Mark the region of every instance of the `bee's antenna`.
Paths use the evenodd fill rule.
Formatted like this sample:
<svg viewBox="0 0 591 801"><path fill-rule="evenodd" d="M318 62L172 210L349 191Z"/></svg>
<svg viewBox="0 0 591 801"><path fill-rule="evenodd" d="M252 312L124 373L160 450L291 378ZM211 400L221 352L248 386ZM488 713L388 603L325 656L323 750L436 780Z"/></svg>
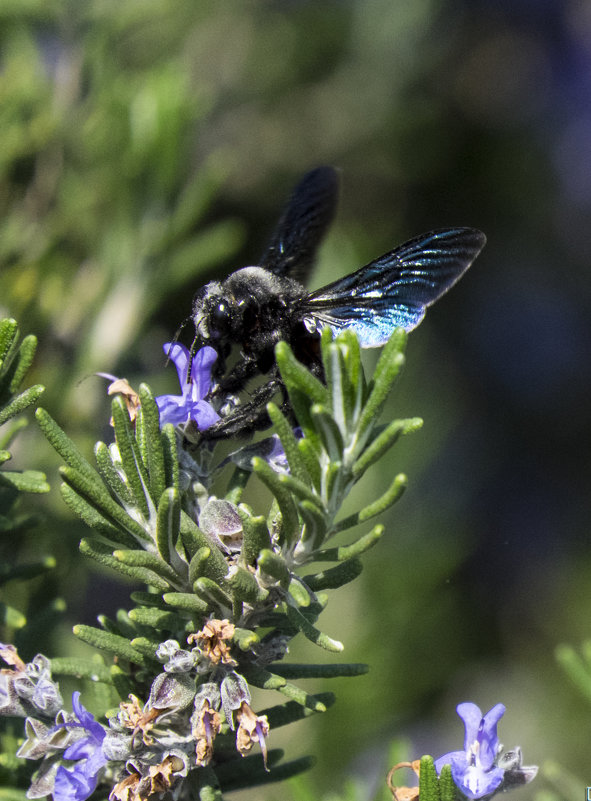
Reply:
<svg viewBox="0 0 591 801"><path fill-rule="evenodd" d="M173 346L179 339L181 333L188 322L192 320L191 316L184 319L175 333L170 343L167 354L167 359L166 366L170 361L170 352ZM192 362L193 357L197 349L197 344L199 340L197 334L192 341L189 356L189 361L186 380L189 384L191 380Z"/></svg>
<svg viewBox="0 0 591 801"><path fill-rule="evenodd" d="M191 379L193 358L197 350L197 346L199 342L199 337L197 332L192 342L189 354L189 361L187 373L187 383L190 383Z"/></svg>
<svg viewBox="0 0 591 801"><path fill-rule="evenodd" d="M190 321L191 317L186 317L181 323L179 327L175 333L170 343L167 354L167 358L166 367L170 361L170 352L172 347L179 339L180 335L186 324Z"/></svg>

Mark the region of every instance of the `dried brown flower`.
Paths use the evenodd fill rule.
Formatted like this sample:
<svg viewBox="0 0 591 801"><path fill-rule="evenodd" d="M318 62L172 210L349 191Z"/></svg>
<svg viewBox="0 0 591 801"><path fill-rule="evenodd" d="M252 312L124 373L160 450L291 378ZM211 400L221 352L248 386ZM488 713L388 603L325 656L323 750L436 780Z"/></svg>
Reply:
<svg viewBox="0 0 591 801"><path fill-rule="evenodd" d="M188 641L190 643L197 642L203 654L214 664L222 663L228 665L234 665L238 663L231 657L228 642L232 640L235 632L235 626L228 620L210 619L201 630L189 636Z"/></svg>

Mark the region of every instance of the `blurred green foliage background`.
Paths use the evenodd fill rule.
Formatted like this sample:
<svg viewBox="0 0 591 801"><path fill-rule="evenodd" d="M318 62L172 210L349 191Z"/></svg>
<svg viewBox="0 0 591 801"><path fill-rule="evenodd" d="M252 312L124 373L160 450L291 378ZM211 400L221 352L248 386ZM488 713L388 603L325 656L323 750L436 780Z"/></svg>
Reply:
<svg viewBox="0 0 591 801"><path fill-rule="evenodd" d="M408 364L390 414L424 416L425 428L396 448L389 470L407 471L411 488L387 521L389 536L368 557L356 590L337 591L323 619L323 628L346 643L346 659L371 663L370 676L340 682L338 704L327 715L275 736L295 754L315 752L320 760L310 779L319 791L338 790L350 773L369 786L383 781L389 738L409 737L409 758L460 748L463 735L454 705L471 699L485 710L501 700L509 707L500 732L506 747L522 744L526 762L560 761L587 784L591 715L554 660L554 648L590 636L591 596L589 461L591 179L591 6L571 0L223 0L83 0L0 0L0 313L14 316L41 340L32 380L48 386L44 404L87 454L97 438L110 438L105 383L92 375L99 370L150 382L156 392L172 391L176 381L160 350L190 313L192 293L202 284L258 259L291 186L308 168L325 163L342 168L343 188L339 217L321 253L314 287L345 274L416 233L448 225L471 225L486 231L490 243L471 271L410 338ZM50 656L74 647L69 627L125 604L129 588L79 562L75 549L82 532L59 501L56 458L31 426L16 453L21 466L47 470L55 492L36 503L46 521L31 536L9 546L11 556L46 551L59 557L56 575L28 600L39 607L56 591L67 606L51 639L48 628L21 644L28 659L40 648ZM540 780L514 796L532 800L545 784ZM293 658L312 658L303 644Z"/></svg>

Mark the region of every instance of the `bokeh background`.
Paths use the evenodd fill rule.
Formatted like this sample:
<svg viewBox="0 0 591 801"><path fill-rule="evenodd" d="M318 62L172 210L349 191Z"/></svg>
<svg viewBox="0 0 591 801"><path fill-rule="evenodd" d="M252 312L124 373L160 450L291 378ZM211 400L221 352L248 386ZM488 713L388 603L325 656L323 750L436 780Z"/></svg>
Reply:
<svg viewBox="0 0 591 801"><path fill-rule="evenodd" d="M150 382L156 392L172 391L176 380L160 349L190 313L192 293L205 282L257 261L292 185L308 168L329 163L343 170L340 214L321 253L313 288L352 270L413 235L437 226L470 225L486 231L489 244L471 270L410 337L407 366L388 414L424 417L425 428L395 448L391 461L359 491L377 494L395 470L408 472L410 488L386 520L388 535L365 559L365 571L355 585L336 592L322 621L325 630L346 643L345 658L371 664L370 676L337 681L338 704L328 714L277 736L293 756L315 751L320 760L310 777L313 796L341 789L349 776L369 789L383 781L389 739L407 737L409 758L461 748L463 733L454 705L472 699L485 710L502 700L508 708L500 733L505 746L522 745L526 761L549 766L546 776L514 794L518 799L547 799L555 762L580 779L580 798L590 783L591 711L554 660L558 643L580 644L591 632L590 470L591 140L591 3L578 0L223 0L0 0L0 309L41 339L32 379L48 386L44 404L88 455L96 438L109 438L105 382L92 375L98 370ZM70 625L125 605L129 589L90 566L82 571L75 551L82 531L59 501L56 458L31 425L16 454L21 466L46 470L55 490L35 503L46 521L22 542L10 544L11 553L52 552L59 558L55 576L37 588L36 604L56 592L66 602L54 628L38 632L35 646L52 655L75 648ZM293 657L312 661L319 656L303 644ZM279 786L251 798L286 797ZM575 797L563 788L557 798Z"/></svg>

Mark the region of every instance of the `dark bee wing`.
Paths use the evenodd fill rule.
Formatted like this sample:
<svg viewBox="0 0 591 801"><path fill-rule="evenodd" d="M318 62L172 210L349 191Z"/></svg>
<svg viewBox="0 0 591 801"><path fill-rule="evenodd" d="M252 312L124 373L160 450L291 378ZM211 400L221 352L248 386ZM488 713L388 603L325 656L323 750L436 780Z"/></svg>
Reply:
<svg viewBox="0 0 591 801"><path fill-rule="evenodd" d="M486 238L482 232L469 228L451 228L432 231L412 239L351 274L312 293L302 300L300 310L307 327L312 330L327 325L337 332L343 329L351 329L357 334L362 347L375 347L383 345L397 326L409 331L416 327L424 317L426 308L447 292L469 267L484 246Z"/></svg>
<svg viewBox="0 0 591 801"><path fill-rule="evenodd" d="M334 216L338 199L339 179L335 169L326 166L316 168L305 175L295 188L284 210L260 264L264 268L279 276L289 276L305 282L308 273L313 264L317 250L324 235Z"/></svg>

